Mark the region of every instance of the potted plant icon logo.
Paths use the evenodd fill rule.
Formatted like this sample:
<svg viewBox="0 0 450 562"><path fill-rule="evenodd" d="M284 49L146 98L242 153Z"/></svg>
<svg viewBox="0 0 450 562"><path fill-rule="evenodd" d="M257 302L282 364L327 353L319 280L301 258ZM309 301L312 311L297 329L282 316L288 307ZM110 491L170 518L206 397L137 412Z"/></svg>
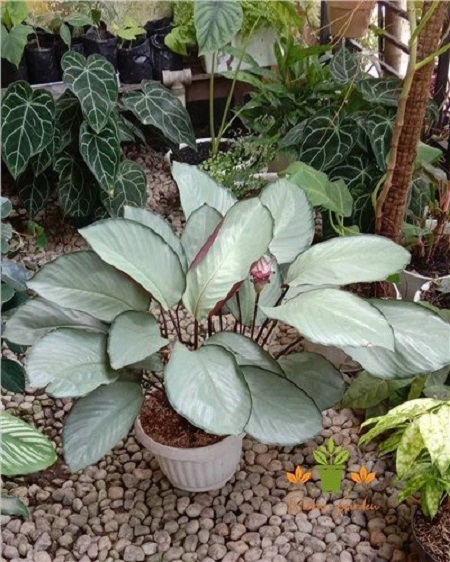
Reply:
<svg viewBox="0 0 450 562"><path fill-rule="evenodd" d="M349 452L341 447L335 444L333 439L331 437L327 442L327 443L321 446L312 453L317 464L316 467L320 475L322 486L322 490L326 492L338 492L340 488L343 473L345 465L349 458Z"/></svg>

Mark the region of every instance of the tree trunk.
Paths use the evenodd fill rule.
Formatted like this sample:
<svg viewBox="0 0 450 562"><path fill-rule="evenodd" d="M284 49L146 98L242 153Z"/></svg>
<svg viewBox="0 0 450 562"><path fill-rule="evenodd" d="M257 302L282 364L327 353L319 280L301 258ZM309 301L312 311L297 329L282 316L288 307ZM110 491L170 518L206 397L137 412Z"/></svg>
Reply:
<svg viewBox="0 0 450 562"><path fill-rule="evenodd" d="M430 98L431 83L434 66L433 61L416 71L407 100L403 126L400 134L392 183L382 208L381 220L376 232L397 242L401 239L403 223L407 207L414 169L414 162L423 125L427 103ZM417 62L422 61L438 49L441 38L443 24L446 20L450 6L449 2L440 2L419 37L417 48ZM422 18L430 8L432 3L428 1L424 3Z"/></svg>

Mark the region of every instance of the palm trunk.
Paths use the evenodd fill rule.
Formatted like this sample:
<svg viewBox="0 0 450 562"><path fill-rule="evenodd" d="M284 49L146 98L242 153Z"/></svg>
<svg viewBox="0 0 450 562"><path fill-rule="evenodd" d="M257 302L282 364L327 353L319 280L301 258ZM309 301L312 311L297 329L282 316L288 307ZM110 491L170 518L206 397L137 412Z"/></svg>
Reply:
<svg viewBox="0 0 450 562"><path fill-rule="evenodd" d="M397 242L401 239L403 224L410 192L418 143L421 135L427 103L430 98L430 90L434 64L433 60L415 72L413 81L407 98L403 122L396 122L396 127L402 127L396 147L392 146L390 150L396 150L395 165L386 197L383 203L376 229L377 233L388 237ZM434 53L438 49L441 38L443 24L450 9L450 4L446 2L440 2L425 27L419 35L417 47L417 59L418 63ZM427 0L424 4L422 18L427 12L433 3Z"/></svg>

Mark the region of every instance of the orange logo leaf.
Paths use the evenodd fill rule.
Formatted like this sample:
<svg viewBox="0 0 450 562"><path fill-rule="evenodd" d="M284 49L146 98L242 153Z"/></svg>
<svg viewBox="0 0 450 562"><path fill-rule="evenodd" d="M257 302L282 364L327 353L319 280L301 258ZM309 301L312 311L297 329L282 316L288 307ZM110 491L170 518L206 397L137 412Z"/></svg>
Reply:
<svg viewBox="0 0 450 562"><path fill-rule="evenodd" d="M376 472L370 472L370 474L364 465L360 470L359 472L351 472L350 476L353 481L357 483L368 484L374 480L376 476Z"/></svg>
<svg viewBox="0 0 450 562"><path fill-rule="evenodd" d="M310 472L304 472L302 468L298 465L294 473L286 473L286 476L289 481L290 482L294 484L304 484L309 480L311 479L312 473Z"/></svg>

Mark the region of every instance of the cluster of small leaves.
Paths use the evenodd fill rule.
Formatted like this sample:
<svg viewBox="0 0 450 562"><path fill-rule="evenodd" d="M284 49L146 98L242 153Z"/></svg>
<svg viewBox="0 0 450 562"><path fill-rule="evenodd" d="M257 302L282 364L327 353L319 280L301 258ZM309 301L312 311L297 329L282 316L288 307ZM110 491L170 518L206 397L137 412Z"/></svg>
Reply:
<svg viewBox="0 0 450 562"><path fill-rule="evenodd" d="M333 438L329 438L327 442L313 451L313 456L317 464L324 466L343 466L348 460L350 456L349 452L341 446L335 444Z"/></svg>
<svg viewBox="0 0 450 562"><path fill-rule="evenodd" d="M144 207L147 199L145 173L140 165L124 158L120 143L143 140L142 132L119 111L117 78L113 66L101 55L91 55L87 59L77 52L69 51L62 58L63 77L67 90L55 101L47 90L34 90L25 82L16 82L9 87L2 101L2 116L3 136L2 157L17 183L19 195L31 218L43 208L56 184L58 200L64 215L73 218L84 218L121 215L125 205ZM194 135L188 114L177 98L159 83L145 80L142 85L143 91L123 95L123 104L142 124L150 124L158 129L173 143L185 142L195 148Z"/></svg>
<svg viewBox="0 0 450 562"><path fill-rule="evenodd" d="M400 502L418 492L421 496L421 506L424 514L432 518L437 514L443 496L450 494L450 400L440 400L432 398L420 398L415 400L411 400L389 411L386 415L369 419L362 425L369 430L360 438L360 445L364 445L383 434L388 433L388 437L378 446L381 454L395 453L397 475L405 484L399 495Z"/></svg>

